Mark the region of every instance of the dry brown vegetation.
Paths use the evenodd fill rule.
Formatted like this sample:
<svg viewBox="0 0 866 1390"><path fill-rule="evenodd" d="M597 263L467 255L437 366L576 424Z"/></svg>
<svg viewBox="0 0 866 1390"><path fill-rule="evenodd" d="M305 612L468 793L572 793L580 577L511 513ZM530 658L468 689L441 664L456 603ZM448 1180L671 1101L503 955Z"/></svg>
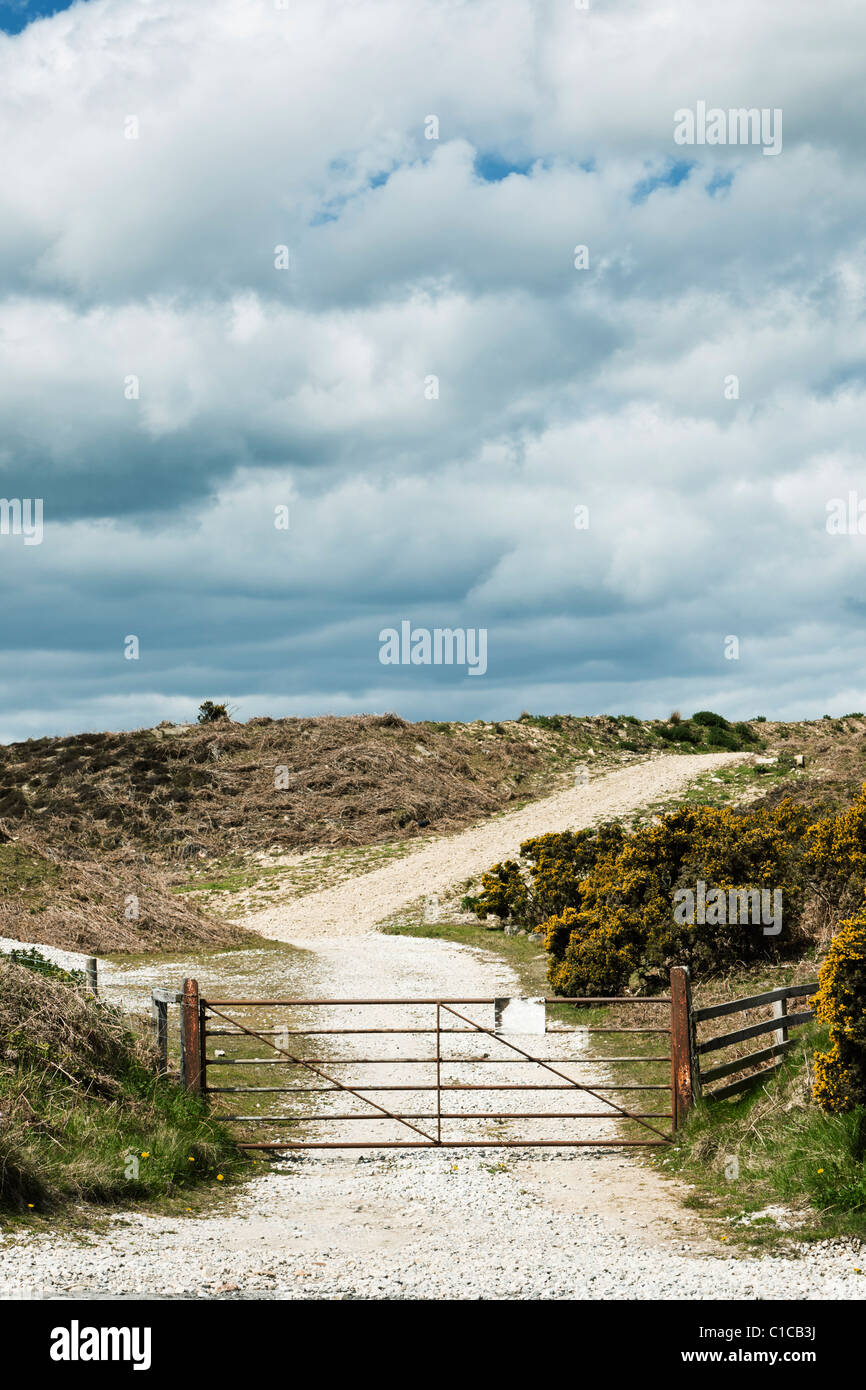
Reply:
<svg viewBox="0 0 866 1390"><path fill-rule="evenodd" d="M423 829L452 830L550 787L544 778L569 743L619 744L619 739L591 721L573 721L574 728L563 733L521 723L457 725L410 724L394 715L273 720L256 718L243 726L226 721L204 726L167 726L127 733L83 734L68 738L32 740L0 749L0 817L9 824L23 823L56 842L64 839L100 853L130 844L170 859L224 855L233 851L359 845L410 837ZM286 788L274 787L277 768L285 768Z"/></svg>
<svg viewBox="0 0 866 1390"><path fill-rule="evenodd" d="M848 806L857 796L866 776L866 717L858 714L836 719L824 718L812 721L764 723L758 726L769 752L785 755L805 754L805 766L802 773L773 787L762 801L772 806L788 796L796 803L817 810L838 811Z"/></svg>
<svg viewBox="0 0 866 1390"><path fill-rule="evenodd" d="M87 953L175 949L195 943L214 946L239 941L243 936L241 929L202 914L169 890L163 870L145 855L123 848L108 851L98 859L81 857L81 850L66 839L54 844L18 826L14 836L9 822L0 825L0 936ZM138 917L128 915L131 894L138 898Z"/></svg>
<svg viewBox="0 0 866 1390"><path fill-rule="evenodd" d="M520 721L410 724L393 714L213 723L38 739L0 747L0 935L87 951L171 949L197 942L216 945L241 939L239 929L204 914L184 895L171 891L195 869L235 857L392 843L453 830L557 788L582 762L596 770L658 752L687 754L693 749L664 739L661 722L609 716L522 716ZM866 718L752 725L770 751L806 753L806 770L775 784L768 796L847 803L866 773ZM139 919L127 914L127 899L139 898Z"/></svg>
<svg viewBox="0 0 866 1390"><path fill-rule="evenodd" d="M0 748L0 935L85 951L170 949L189 943L220 944L241 939L240 929L209 917L171 891L172 880L195 865L232 855L325 846L353 846L405 839L429 830L453 830L537 790L561 753L562 738L530 726L451 726L411 725L393 715L253 721L243 726L224 721L204 726L167 726L124 733L93 733L29 741ZM139 918L129 915L128 899L139 898ZM278 767L285 785L274 786Z"/></svg>

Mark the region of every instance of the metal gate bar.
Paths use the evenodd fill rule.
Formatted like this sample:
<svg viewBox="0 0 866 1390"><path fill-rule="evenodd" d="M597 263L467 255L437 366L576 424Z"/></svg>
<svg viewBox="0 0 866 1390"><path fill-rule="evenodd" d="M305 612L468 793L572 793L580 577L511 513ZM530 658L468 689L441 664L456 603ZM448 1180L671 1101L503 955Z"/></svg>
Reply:
<svg viewBox="0 0 866 1390"><path fill-rule="evenodd" d="M511 1042L507 1036L466 1017L453 1006L492 1006L496 1002L491 999L396 999L200 1000L201 1088L208 1094L236 1094L348 1095L365 1108L357 1113L322 1113L295 1115L226 1115L220 1117L235 1123L281 1125L390 1121L420 1137L395 1140L362 1139L245 1141L239 1147L264 1150L427 1147L578 1147L666 1145L672 1138L645 1121L659 1119L676 1121L676 1097L672 1083L638 1082L590 1085L555 1069L559 1065L578 1066L634 1063L672 1064L672 1053L618 1057L536 1057ZM226 1008L288 1007L302 1009L342 1006L435 1007L435 1027L253 1028L221 1011ZM615 1120L636 1122L656 1138L561 1139L557 1138L442 1138L442 1122L543 1120ZM610 1108L603 1111L455 1111L442 1109L442 1092L477 1091L577 1091ZM435 1056L325 1057L297 1055L284 1044L289 1038L394 1035L435 1036ZM294 1066L310 1071L324 1085L260 1086L211 1086L207 1072L219 1066L274 1066ZM476 1066L483 1062L501 1066L525 1061L560 1078L556 1083L443 1081L442 1068ZM328 1071L347 1066L436 1066L436 1083L355 1082L349 1084ZM208 1057L207 1037L235 1037L259 1040L277 1057ZM509 1054L501 1057L447 1056L442 1051L442 1036L466 1035L504 1045ZM600 1093L643 1091L668 1091L671 1108L665 1111L631 1111ZM436 1109L413 1112L389 1108L372 1097L385 1092L436 1094ZM566 1036L586 1033L671 1035L671 1027L577 1027L546 1028L544 1035ZM670 1005L669 997L593 997L548 998L544 1002L578 1006L636 1003ZM412 1122L435 1120L435 1136ZM443 1012L464 1026L442 1024ZM208 1028L210 1017L229 1027Z"/></svg>

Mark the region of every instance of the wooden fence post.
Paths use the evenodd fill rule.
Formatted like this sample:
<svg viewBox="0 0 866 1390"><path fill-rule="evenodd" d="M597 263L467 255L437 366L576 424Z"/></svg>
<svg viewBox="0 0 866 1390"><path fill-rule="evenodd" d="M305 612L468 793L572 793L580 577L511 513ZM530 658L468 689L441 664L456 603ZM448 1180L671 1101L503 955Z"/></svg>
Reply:
<svg viewBox="0 0 866 1390"><path fill-rule="evenodd" d="M783 1020L787 1017L787 999L782 999L773 1001L772 1009L773 1017ZM788 1041L789 1034L787 1027L783 1025L775 1030L773 1035L774 1045L780 1046Z"/></svg>
<svg viewBox="0 0 866 1390"><path fill-rule="evenodd" d="M164 1075L168 1069L168 1005L182 1003L183 995L175 990L159 987L151 990L151 1014L159 1056L159 1072Z"/></svg>
<svg viewBox="0 0 866 1390"><path fill-rule="evenodd" d="M87 957L85 969L87 987L94 996L98 996L98 967L97 958L93 957Z"/></svg>
<svg viewBox="0 0 866 1390"><path fill-rule="evenodd" d="M159 1073L164 1075L167 1071L168 1030L167 1009L167 1004L156 998L153 991L151 1013L156 1035L156 1043L159 1055Z"/></svg>
<svg viewBox="0 0 866 1390"><path fill-rule="evenodd" d="M694 1101L699 1094L699 1077L697 1071L694 1024L692 1014L689 974L687 967L672 967L670 974L671 1024L671 1089L673 1120L673 1128L677 1129L683 1124Z"/></svg>
<svg viewBox="0 0 866 1390"><path fill-rule="evenodd" d="M193 979L185 979L181 1004L181 1047L182 1081L186 1089L198 1093L202 1090L201 1043L201 1019L199 989L197 981Z"/></svg>

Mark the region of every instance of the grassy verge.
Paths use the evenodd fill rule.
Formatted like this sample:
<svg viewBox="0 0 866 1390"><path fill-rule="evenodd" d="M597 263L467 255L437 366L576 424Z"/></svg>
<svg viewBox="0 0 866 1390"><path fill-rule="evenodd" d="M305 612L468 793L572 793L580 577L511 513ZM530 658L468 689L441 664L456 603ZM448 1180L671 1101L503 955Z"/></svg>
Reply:
<svg viewBox="0 0 866 1390"><path fill-rule="evenodd" d="M184 1092L173 1080L155 1075L155 1059L148 1036L117 1010L88 996L63 971L2 960L0 964L0 1108L4 1117L0 1139L0 1215L5 1220L67 1216L78 1202L107 1207L157 1203L170 1210L193 1210L195 1189L223 1187L249 1171L248 1163L220 1123L209 1116L203 1101Z"/></svg>
<svg viewBox="0 0 866 1390"><path fill-rule="evenodd" d="M686 1178L693 1190L688 1204L705 1216L724 1221L730 1241L751 1245L774 1245L793 1236L804 1241L846 1236L866 1240L866 1111L863 1107L841 1116L826 1115L810 1101L812 1052L827 1042L820 1029L800 1029L797 1044L773 1079L741 1097L699 1105L692 1114L675 1149L660 1162L663 1170Z"/></svg>
<svg viewBox="0 0 866 1390"><path fill-rule="evenodd" d="M197 867L171 889L174 894L193 895L201 907L217 915L243 910L256 910L322 890L382 867L415 851L426 842L423 837L408 840L307 852L289 856L274 856L233 854Z"/></svg>
<svg viewBox="0 0 866 1390"><path fill-rule="evenodd" d="M744 805L772 792L787 794L805 775L799 770L794 768L791 759L780 758L775 764L743 763L721 768L699 775L685 788L666 798L662 798L646 807L633 817L627 819L628 824L637 827L684 804L719 807Z"/></svg>

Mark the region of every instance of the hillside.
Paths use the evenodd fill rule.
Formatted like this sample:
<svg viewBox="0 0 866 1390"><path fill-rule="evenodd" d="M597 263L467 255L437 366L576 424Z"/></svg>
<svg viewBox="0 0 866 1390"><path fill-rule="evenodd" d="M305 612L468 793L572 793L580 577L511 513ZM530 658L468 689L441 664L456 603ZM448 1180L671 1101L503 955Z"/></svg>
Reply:
<svg viewBox="0 0 866 1390"><path fill-rule="evenodd" d="M0 1214L31 1211L37 1220L82 1201L108 1206L183 1195L188 1204L192 1187L231 1177L245 1164L230 1138L200 1100L179 1088L176 1077L156 1077L157 1056L149 1031L141 1022L84 993L75 977L42 961L23 964L0 958L0 1098L4 1119L0 1141Z"/></svg>
<svg viewBox="0 0 866 1390"><path fill-rule="evenodd" d="M575 779L662 753L688 754L743 747L779 760L767 771L768 799L790 794L809 804L846 804L866 775L866 720L860 716L785 724L758 721L736 725L690 720L641 721L629 716L524 716L511 722L412 723L388 714L184 725L163 724L153 729L38 739L0 747L0 935L87 951L170 949L185 943L227 943L240 939L239 929L202 912L176 889L207 867L327 848L348 852L366 846L399 847L416 838L451 832L573 783ZM794 767L795 753L805 754L805 768Z"/></svg>

